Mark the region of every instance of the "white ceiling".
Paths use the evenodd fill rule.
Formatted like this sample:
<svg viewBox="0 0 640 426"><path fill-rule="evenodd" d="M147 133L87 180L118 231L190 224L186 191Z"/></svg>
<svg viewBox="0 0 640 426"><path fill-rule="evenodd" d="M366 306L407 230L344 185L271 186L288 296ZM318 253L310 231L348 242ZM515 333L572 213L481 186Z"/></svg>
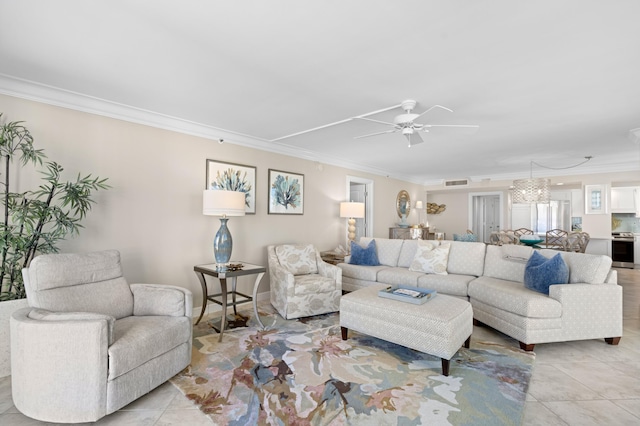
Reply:
<svg viewBox="0 0 640 426"><path fill-rule="evenodd" d="M529 175L531 160L557 168L574 164L591 155L593 160L577 169L558 171L533 168L534 176L640 170L640 146L629 139L629 130L640 126L640 3L636 0L605 2L598 0L489 1L255 0L219 1L168 1L0 0L0 92L158 125L214 138L425 184L447 179L470 178L474 180L522 177ZM435 128L423 137L426 142L408 149L405 139L397 133L356 140L354 136L386 130L382 124L348 118L397 105L405 99L418 100L417 113L437 103L455 111L434 110L421 118L420 123L477 124L480 130ZM369 117L387 122L403 111L399 108ZM347 122L284 139L278 138L343 120Z"/></svg>

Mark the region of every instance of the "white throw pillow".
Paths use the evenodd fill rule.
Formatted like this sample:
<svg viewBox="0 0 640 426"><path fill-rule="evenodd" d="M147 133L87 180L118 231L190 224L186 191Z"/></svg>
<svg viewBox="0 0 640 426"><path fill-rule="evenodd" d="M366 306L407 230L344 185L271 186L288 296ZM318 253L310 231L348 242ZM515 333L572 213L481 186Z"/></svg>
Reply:
<svg viewBox="0 0 640 426"><path fill-rule="evenodd" d="M430 242L426 242L421 241L419 245L413 260L409 269L410 271L423 272L429 274L433 274L448 275L447 269L448 257L451 245L449 242L444 242L439 245L436 245Z"/></svg>

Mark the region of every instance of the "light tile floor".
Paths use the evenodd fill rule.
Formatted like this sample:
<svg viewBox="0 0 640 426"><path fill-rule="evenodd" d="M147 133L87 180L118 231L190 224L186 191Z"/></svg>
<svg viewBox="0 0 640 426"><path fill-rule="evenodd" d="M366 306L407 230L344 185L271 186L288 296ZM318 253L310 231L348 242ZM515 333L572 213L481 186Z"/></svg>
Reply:
<svg viewBox="0 0 640 426"><path fill-rule="evenodd" d="M619 269L619 283L623 286L624 298L624 333L619 346L606 345L603 340L595 340L535 345L536 358L533 375L528 394L523 424L528 426L541 425L640 425L640 270ZM178 425L212 425L210 419L199 411L179 390L168 382L147 395L92 425L155 425L159 426ZM21 414L12 403L10 377L0 379L0 425L12 426L49 424L31 419ZM518 345L514 340L491 329L475 327L472 340L476 340L495 341L510 345Z"/></svg>

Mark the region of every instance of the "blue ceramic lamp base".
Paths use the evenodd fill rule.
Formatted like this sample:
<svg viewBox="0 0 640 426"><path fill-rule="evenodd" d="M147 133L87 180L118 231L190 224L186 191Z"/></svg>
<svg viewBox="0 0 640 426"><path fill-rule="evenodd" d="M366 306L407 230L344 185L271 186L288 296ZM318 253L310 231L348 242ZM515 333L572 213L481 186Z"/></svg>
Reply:
<svg viewBox="0 0 640 426"><path fill-rule="evenodd" d="M214 238L214 254L218 270L225 270L228 266L231 258L232 248L232 237L227 225L228 218L222 217L224 218L220 218L221 225Z"/></svg>

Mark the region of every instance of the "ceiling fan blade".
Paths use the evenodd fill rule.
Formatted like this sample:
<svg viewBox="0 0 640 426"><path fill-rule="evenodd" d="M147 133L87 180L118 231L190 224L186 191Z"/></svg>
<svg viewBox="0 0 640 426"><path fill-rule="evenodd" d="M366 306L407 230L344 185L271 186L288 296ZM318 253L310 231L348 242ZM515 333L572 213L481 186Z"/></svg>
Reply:
<svg viewBox="0 0 640 426"><path fill-rule="evenodd" d="M435 108L440 108L449 111L449 112L453 112L454 111L446 107L439 105L434 105L422 113L417 116L416 119L429 112L430 111Z"/></svg>
<svg viewBox="0 0 640 426"><path fill-rule="evenodd" d="M353 117L356 119L365 120L370 121L395 127L396 125L393 123L377 120L364 117Z"/></svg>
<svg viewBox="0 0 640 426"><path fill-rule="evenodd" d="M445 124L423 124L423 129L431 127L455 127L474 128L478 128L481 126L477 125L465 125Z"/></svg>
<svg viewBox="0 0 640 426"><path fill-rule="evenodd" d="M396 129L393 129L385 131L369 134L363 135L354 137L354 139L366 138L367 137L384 134L392 133L397 131Z"/></svg>
<svg viewBox="0 0 640 426"><path fill-rule="evenodd" d="M411 147L424 142L423 138L421 136L418 132L416 132L409 134L405 135L409 143L408 147Z"/></svg>

